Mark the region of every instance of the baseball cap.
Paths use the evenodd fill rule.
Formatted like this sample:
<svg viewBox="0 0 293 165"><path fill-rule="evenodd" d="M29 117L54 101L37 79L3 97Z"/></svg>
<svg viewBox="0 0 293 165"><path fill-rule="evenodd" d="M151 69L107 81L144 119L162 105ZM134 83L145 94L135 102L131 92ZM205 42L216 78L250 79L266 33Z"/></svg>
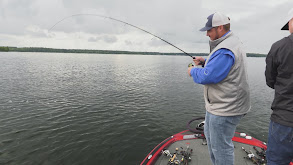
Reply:
<svg viewBox="0 0 293 165"><path fill-rule="evenodd" d="M230 23L230 18L222 14L222 13L217 12L213 14L212 14L207 17L208 20L205 26L206 27L201 28L200 31L207 31L213 28L214 27L220 26L221 25L225 25L229 23Z"/></svg>
<svg viewBox="0 0 293 165"><path fill-rule="evenodd" d="M289 30L289 25L288 25L290 20L293 18L293 7L288 13L286 20L287 21L288 21L282 28L281 30Z"/></svg>

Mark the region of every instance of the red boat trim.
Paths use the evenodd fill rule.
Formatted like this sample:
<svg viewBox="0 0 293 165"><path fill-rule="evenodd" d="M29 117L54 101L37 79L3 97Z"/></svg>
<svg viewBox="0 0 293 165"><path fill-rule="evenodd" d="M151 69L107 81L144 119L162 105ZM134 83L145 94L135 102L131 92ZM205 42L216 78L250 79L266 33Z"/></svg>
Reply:
<svg viewBox="0 0 293 165"><path fill-rule="evenodd" d="M172 136L166 139L154 148L146 157L142 162L140 165L152 165L161 154L161 151L165 148L166 148L173 143L177 141L184 140L186 140L182 138L185 136L181 133L187 132L189 130L184 130L186 131L183 131ZM193 138L196 139L196 138L197 137Z"/></svg>
<svg viewBox="0 0 293 165"><path fill-rule="evenodd" d="M154 148L147 156L140 165L145 165L150 164L148 163L152 161L150 160L153 160L156 155L157 154L153 154L156 153L158 151L162 151L157 149L161 148L163 146L167 147L166 146L167 141L169 144L171 140L172 142L171 138L172 140L172 137L170 137L166 139Z"/></svg>
<svg viewBox="0 0 293 165"><path fill-rule="evenodd" d="M262 148L266 150L267 148L267 147L263 142L259 140L254 138L250 139L248 139L241 137L234 136L232 139L233 141L242 143L258 147ZM241 133L235 132L235 134L239 134Z"/></svg>

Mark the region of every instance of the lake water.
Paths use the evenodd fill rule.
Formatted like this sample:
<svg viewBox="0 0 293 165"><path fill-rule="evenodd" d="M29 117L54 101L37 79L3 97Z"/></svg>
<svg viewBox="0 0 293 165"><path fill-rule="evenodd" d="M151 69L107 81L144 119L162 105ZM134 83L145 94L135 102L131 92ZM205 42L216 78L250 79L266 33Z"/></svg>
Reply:
<svg viewBox="0 0 293 165"><path fill-rule="evenodd" d="M124 165L139 164L150 151L159 143L167 137L186 129L186 123L194 117L204 116L205 112L203 96L203 87L194 83L187 73L187 66L192 60L187 56L155 56L133 55L118 55L35 53L0 53L0 87L1 91L0 98L0 164L27 165L35 164L52 165L75 165L79 164L94 165ZM265 58L248 58L248 73L251 93L252 109L242 120L236 131L244 132L266 142L268 130L269 118L271 113L270 106L275 92L266 86L264 74L265 64Z"/></svg>

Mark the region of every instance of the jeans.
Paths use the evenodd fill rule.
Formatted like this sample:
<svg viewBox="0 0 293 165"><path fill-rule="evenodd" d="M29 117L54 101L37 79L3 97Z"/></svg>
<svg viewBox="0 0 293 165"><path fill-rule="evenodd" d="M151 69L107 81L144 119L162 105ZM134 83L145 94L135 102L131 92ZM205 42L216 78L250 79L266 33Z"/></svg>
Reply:
<svg viewBox="0 0 293 165"><path fill-rule="evenodd" d="M239 123L241 119L244 115L230 116L220 116L214 115L208 112L206 112L204 131L208 146L208 148L212 162L215 165L233 165L234 163L234 146L232 140L233 137L236 129L237 124Z"/></svg>
<svg viewBox="0 0 293 165"><path fill-rule="evenodd" d="M269 129L268 142L266 154L267 158L267 165L287 165L290 163L293 158L293 128L279 124L275 122L271 121L270 124Z"/></svg>

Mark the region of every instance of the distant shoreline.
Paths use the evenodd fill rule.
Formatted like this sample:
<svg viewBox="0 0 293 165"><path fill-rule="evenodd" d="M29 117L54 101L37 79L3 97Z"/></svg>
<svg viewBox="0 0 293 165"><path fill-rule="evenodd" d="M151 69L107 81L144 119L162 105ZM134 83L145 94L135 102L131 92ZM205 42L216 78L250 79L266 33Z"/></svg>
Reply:
<svg viewBox="0 0 293 165"><path fill-rule="evenodd" d="M97 54L131 54L150 55L167 55L182 56L186 56L186 54L182 53L172 53L152 52L145 52L129 51L109 50L100 50L80 49L57 49L53 48L33 47L16 47L0 46L0 52L39 52L58 53L78 53ZM266 57L266 55L265 54L251 53L247 53L247 57ZM208 56L208 53L187 53L190 54L192 56Z"/></svg>

